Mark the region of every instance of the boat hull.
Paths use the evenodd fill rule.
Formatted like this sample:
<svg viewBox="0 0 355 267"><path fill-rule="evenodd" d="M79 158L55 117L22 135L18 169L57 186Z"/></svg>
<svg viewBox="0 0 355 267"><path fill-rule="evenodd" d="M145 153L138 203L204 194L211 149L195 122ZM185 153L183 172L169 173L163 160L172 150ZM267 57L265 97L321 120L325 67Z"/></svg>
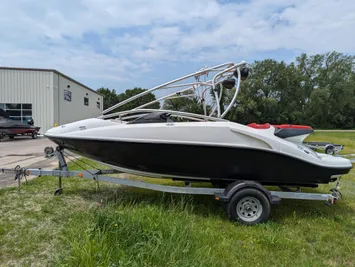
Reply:
<svg viewBox="0 0 355 267"><path fill-rule="evenodd" d="M40 128L38 127L36 128L7 128L0 128L0 132L6 135L19 135L28 134L32 134L32 133L37 131L38 132Z"/></svg>
<svg viewBox="0 0 355 267"><path fill-rule="evenodd" d="M299 143L303 143L304 141L310 134L306 133L308 134L298 135L284 138L286 139L284 140L287 140L293 142Z"/></svg>
<svg viewBox="0 0 355 267"><path fill-rule="evenodd" d="M49 137L54 142L63 148L100 162L114 166L120 169L133 170L145 174L153 174L167 178L180 178L184 177L203 180L207 179L232 181L237 180L254 180L266 185L286 185L309 186L313 187L319 184L325 184L335 180L334 175L342 175L348 173L351 168L340 168L320 166L272 151L242 147L231 147L207 145L154 143L118 141Z"/></svg>

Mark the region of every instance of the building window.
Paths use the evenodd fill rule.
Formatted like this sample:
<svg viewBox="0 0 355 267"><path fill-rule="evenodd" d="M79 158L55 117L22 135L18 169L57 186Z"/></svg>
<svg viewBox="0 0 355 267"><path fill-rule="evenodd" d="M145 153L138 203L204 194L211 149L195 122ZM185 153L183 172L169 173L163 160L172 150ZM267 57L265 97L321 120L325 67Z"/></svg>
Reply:
<svg viewBox="0 0 355 267"><path fill-rule="evenodd" d="M5 104L5 109L10 110L21 110L21 105L20 103L16 104L18 103L14 104L16 103L7 103L9 104Z"/></svg>
<svg viewBox="0 0 355 267"><path fill-rule="evenodd" d="M71 102L72 96L71 92L67 90L64 90L64 100L67 101Z"/></svg>
<svg viewBox="0 0 355 267"><path fill-rule="evenodd" d="M85 97L84 98L84 105L88 106L89 104L89 98Z"/></svg>
<svg viewBox="0 0 355 267"><path fill-rule="evenodd" d="M10 110L12 109L6 111L9 115L11 117L21 117L21 110Z"/></svg>
<svg viewBox="0 0 355 267"><path fill-rule="evenodd" d="M32 110L32 104L22 104L22 109L31 110Z"/></svg>
<svg viewBox="0 0 355 267"><path fill-rule="evenodd" d="M22 116L31 117L32 115L32 110L22 110Z"/></svg>
<svg viewBox="0 0 355 267"><path fill-rule="evenodd" d="M32 104L26 103L0 103L0 108L4 110L9 116L9 118L15 120L19 121L26 122L31 118L32 118Z"/></svg>
<svg viewBox="0 0 355 267"><path fill-rule="evenodd" d="M100 109L100 102L97 102L97 108Z"/></svg>

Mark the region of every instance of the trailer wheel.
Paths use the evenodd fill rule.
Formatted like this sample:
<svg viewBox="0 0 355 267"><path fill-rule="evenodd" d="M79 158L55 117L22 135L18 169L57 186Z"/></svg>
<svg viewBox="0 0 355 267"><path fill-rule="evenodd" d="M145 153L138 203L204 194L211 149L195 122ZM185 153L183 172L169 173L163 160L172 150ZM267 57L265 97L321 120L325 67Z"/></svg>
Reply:
<svg viewBox="0 0 355 267"><path fill-rule="evenodd" d="M37 132L36 131L32 133L32 139L37 139Z"/></svg>
<svg viewBox="0 0 355 267"><path fill-rule="evenodd" d="M8 135L9 139L14 139L15 137L15 135L9 135L9 137Z"/></svg>
<svg viewBox="0 0 355 267"><path fill-rule="evenodd" d="M227 206L227 214L230 219L237 222L247 225L253 225L264 222L269 218L271 208L269 200L264 193L259 190L252 188L246 188L238 191L232 196Z"/></svg>
<svg viewBox="0 0 355 267"><path fill-rule="evenodd" d="M333 155L335 151L334 152L334 147L332 146L328 146L327 148L326 146L325 153L329 155Z"/></svg>

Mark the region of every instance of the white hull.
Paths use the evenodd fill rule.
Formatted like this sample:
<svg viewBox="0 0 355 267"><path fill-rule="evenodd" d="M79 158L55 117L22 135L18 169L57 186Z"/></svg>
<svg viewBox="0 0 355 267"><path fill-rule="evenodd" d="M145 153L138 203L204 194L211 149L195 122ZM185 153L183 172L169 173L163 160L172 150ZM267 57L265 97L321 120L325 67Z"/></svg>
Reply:
<svg viewBox="0 0 355 267"><path fill-rule="evenodd" d="M309 134L306 134L302 135L296 136L285 138L285 139L292 142L299 143L303 143L305 139L309 136Z"/></svg>

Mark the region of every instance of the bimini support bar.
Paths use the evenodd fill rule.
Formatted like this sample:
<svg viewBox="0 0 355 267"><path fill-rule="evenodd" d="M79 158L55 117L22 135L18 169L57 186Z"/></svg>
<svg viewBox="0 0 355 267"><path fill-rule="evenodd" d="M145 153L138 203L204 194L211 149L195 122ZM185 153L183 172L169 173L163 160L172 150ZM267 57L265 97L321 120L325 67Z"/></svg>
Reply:
<svg viewBox="0 0 355 267"><path fill-rule="evenodd" d="M218 77L223 77L223 74L233 70L237 66L233 66L231 67L226 69L218 73L213 77L212 82L212 87L214 91L215 99L217 107L217 117L221 117L220 104L220 99L216 90L215 89L216 84L218 84L218 82L216 81ZM221 84L220 91L221 89L220 96L221 98L222 94L223 87ZM232 73L231 77L233 75ZM240 65L239 63L238 65Z"/></svg>
<svg viewBox="0 0 355 267"><path fill-rule="evenodd" d="M106 119L114 117L118 117L124 115L132 114L137 113L154 112L158 111L163 112L165 112L176 115L185 116L203 119L207 120L220 121L228 121L226 120L221 118L217 118L203 115L202 114L198 114L186 112L177 111L169 110L149 109L137 109L133 110L130 110L118 112L115 113L102 116L103 119Z"/></svg>
<svg viewBox="0 0 355 267"><path fill-rule="evenodd" d="M188 84L176 85L166 86L165 89L176 88L178 88L184 86L191 85L190 87L186 88L183 89L177 92L172 93L168 95L161 97L160 98L147 103L132 109L139 109L150 105L157 102L164 100L170 99L183 97L187 97L194 96L194 94L184 95L179 95L185 92L193 90L196 91L201 86L206 86L210 87L206 89L208 89L212 88L212 80L210 80L206 82L186 83Z"/></svg>
<svg viewBox="0 0 355 267"><path fill-rule="evenodd" d="M184 95L181 95L171 96L164 99L167 100L182 98L186 98L195 97L195 94L188 94Z"/></svg>
<svg viewBox="0 0 355 267"><path fill-rule="evenodd" d="M185 86L190 86L190 88L194 86L209 85L210 85L209 82L211 81L204 82L196 81L198 82L193 82L189 83L181 84L166 86L165 85L165 89L178 88Z"/></svg>
<svg viewBox="0 0 355 267"><path fill-rule="evenodd" d="M234 63L225 63L219 65L201 70L195 73L184 76L155 87L141 93L133 96L103 111L102 114L105 114L131 101L141 97L154 91L165 87L170 84L175 83L188 78L195 77L201 75L203 75L218 68L225 66L230 66L234 67L235 65ZM245 64L244 60L242 63L236 64L238 65Z"/></svg>
<svg viewBox="0 0 355 267"><path fill-rule="evenodd" d="M229 111L233 105L236 100L236 98L239 92L240 87L240 83L241 77L240 69L238 66L237 71L238 75L237 84L235 91L235 93L232 100L229 105L226 109L221 116L222 119Z"/></svg>
<svg viewBox="0 0 355 267"><path fill-rule="evenodd" d="M211 117L217 107L217 117L223 117L221 116L220 107L220 101L222 97L223 86L221 84L220 91L221 89L219 97L218 94L216 90L215 89L216 84L218 84L217 79L217 78L222 77L226 73L236 69L236 68L239 69L239 66L247 64L244 61L243 63L237 64L237 65L226 69L218 73L213 77L212 82L212 89L213 87L215 97L216 105L213 109L210 114ZM239 91L240 81L240 75L236 78L238 78L238 82L237 87L238 87L236 91L237 92ZM231 75L226 76L224 77L229 77L233 76L233 72ZM231 102L229 106L232 106L234 102Z"/></svg>
<svg viewBox="0 0 355 267"><path fill-rule="evenodd" d="M204 119L188 116L179 115L171 114L171 117L175 117L185 119L190 119L188 120L203 122L207 120L205 119ZM146 115L150 113L141 113L139 114L132 115L128 116L125 116L120 119L125 120L133 119L139 117L143 115Z"/></svg>
<svg viewBox="0 0 355 267"><path fill-rule="evenodd" d="M144 107L148 106L154 103L167 99L172 98L170 97L178 96L183 93L192 90L196 90L192 87L194 86L190 86L190 87L184 89L177 92L172 93L168 95L164 96L160 98L147 103L142 105L138 107L133 109L133 110L140 109ZM181 95L180 97L187 96L185 95Z"/></svg>

